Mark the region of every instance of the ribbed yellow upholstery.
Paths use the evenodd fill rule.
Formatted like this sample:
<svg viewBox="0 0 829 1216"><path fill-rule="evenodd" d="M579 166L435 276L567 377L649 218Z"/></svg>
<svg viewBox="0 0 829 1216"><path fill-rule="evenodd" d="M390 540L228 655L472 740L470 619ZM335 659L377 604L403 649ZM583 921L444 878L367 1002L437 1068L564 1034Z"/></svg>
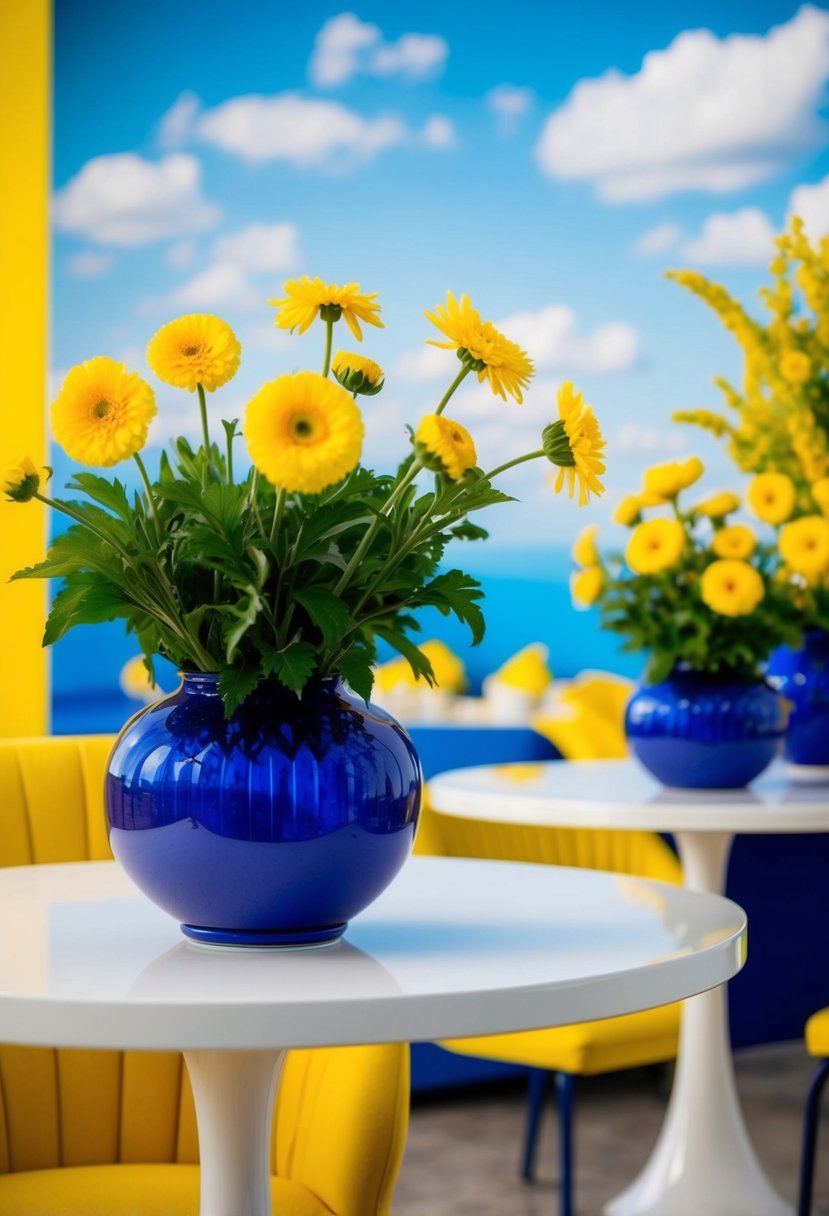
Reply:
<svg viewBox="0 0 829 1216"><path fill-rule="evenodd" d="M194 1110L188 1077L180 1054L69 1050L0 1045L0 1216L196 1216L198 1209L198 1148ZM272 1162L275 1211L281 1216L387 1216L405 1142L408 1119L409 1081L408 1046L396 1044L290 1052L281 1076L274 1122ZM111 737L0 740L0 866L110 858L103 809L103 775Z"/></svg>
<svg viewBox="0 0 829 1216"><path fill-rule="evenodd" d="M811 1055L820 1058L829 1058L829 1006L811 1015L806 1024L805 1033L806 1048Z"/></svg>

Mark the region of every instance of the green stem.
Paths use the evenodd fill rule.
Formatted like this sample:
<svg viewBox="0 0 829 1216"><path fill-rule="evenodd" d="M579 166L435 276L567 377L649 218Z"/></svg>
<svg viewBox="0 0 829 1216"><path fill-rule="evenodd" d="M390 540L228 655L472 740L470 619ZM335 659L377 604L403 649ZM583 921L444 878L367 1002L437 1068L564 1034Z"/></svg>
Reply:
<svg viewBox="0 0 829 1216"><path fill-rule="evenodd" d="M329 373L332 347L334 321L326 320L326 334L324 354L322 376L327 377Z"/></svg>
<svg viewBox="0 0 829 1216"><path fill-rule="evenodd" d="M449 387L435 410L435 414L440 415L454 393L472 369L468 365L464 364L455 379Z"/></svg>
<svg viewBox="0 0 829 1216"><path fill-rule="evenodd" d="M270 542L274 542L278 533L284 509L285 496L285 491L281 486L277 492L270 534Z"/></svg>
<svg viewBox="0 0 829 1216"><path fill-rule="evenodd" d="M228 431L227 438L227 485L233 485L233 437Z"/></svg>
<svg viewBox="0 0 829 1216"><path fill-rule="evenodd" d="M159 542L161 541L162 535L160 519L159 518L150 480L146 468L140 455L137 451L133 456L144 484L150 509L155 524Z"/></svg>
<svg viewBox="0 0 829 1216"><path fill-rule="evenodd" d="M67 504L36 492L34 496L37 500L71 518L96 535L114 550L132 567L132 563L129 553L120 545L104 532L91 523Z"/></svg>
<svg viewBox="0 0 829 1216"><path fill-rule="evenodd" d="M197 385L197 390L199 399L203 438L205 450L208 461L210 457L210 443L207 414L207 404L204 389L200 381Z"/></svg>
<svg viewBox="0 0 829 1216"><path fill-rule="evenodd" d="M497 467L485 475L486 479L491 481L496 476L510 468L514 467L522 463L542 457L546 455L544 449L540 449L531 453L516 458Z"/></svg>

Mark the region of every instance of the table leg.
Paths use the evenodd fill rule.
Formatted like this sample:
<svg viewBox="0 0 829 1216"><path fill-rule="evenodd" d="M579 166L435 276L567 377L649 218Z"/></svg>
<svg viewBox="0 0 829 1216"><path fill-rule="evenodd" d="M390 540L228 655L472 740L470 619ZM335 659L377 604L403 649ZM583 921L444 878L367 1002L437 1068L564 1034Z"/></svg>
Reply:
<svg viewBox="0 0 829 1216"><path fill-rule="evenodd" d="M197 1050L184 1053L193 1091L197 1118L200 1156L200 1216L272 1216L270 1193L270 1154L272 1117L277 1083L285 1052L276 1050L215 1051Z"/></svg>
<svg viewBox="0 0 829 1216"><path fill-rule="evenodd" d="M729 1037L725 985L685 1001L674 1083L666 1117L655 1147L646 1166L634 1183L604 1207L605 1216L740 1216L792 1216L793 1209L774 1190L758 1162L746 1131L737 1093ZM688 888L722 894L732 836L728 833L685 832L676 836Z"/></svg>

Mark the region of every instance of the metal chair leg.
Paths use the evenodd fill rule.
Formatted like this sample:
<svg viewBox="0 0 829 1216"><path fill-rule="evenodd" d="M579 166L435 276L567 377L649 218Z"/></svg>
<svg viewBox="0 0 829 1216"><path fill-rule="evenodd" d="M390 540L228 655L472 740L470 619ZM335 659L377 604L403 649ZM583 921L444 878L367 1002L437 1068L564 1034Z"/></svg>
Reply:
<svg viewBox="0 0 829 1216"><path fill-rule="evenodd" d="M815 1155L816 1149L821 1095L829 1075L829 1059L826 1059L817 1069L812 1079L805 1109L798 1209L797 1216L809 1216L811 1210Z"/></svg>
<svg viewBox="0 0 829 1216"><path fill-rule="evenodd" d="M564 1072L557 1072L556 1077L559 1143L560 1197L560 1216L574 1216L574 1174L573 1115L574 1075Z"/></svg>
<svg viewBox="0 0 829 1216"><path fill-rule="evenodd" d="M547 1070L539 1068L531 1068L528 1075L527 1116L521 1172L522 1179L531 1183L534 1179L537 1140L540 1122L550 1074Z"/></svg>

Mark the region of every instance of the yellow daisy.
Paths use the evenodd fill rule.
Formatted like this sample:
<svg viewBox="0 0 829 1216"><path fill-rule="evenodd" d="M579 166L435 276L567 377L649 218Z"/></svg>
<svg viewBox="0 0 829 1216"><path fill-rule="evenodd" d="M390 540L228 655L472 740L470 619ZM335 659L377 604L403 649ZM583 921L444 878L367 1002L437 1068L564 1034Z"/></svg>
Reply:
<svg viewBox="0 0 829 1216"><path fill-rule="evenodd" d="M331 370L338 381L347 391L364 395L374 395L382 389L384 381L384 371L375 361L355 353L338 351L331 362Z"/></svg>
<svg viewBox="0 0 829 1216"><path fill-rule="evenodd" d="M789 518L795 506L796 492L792 480L784 473L767 472L756 475L749 484L746 497L749 507L754 515L762 521L771 524L780 524Z"/></svg>
<svg viewBox="0 0 829 1216"><path fill-rule="evenodd" d="M824 574L829 570L829 520L817 515L811 515L802 517L785 525L781 531L779 539L779 550L787 566L792 570L811 579Z"/></svg>
<svg viewBox="0 0 829 1216"><path fill-rule="evenodd" d="M604 574L599 566L591 566L576 573L571 576L571 593L574 604L578 607L590 607L597 601L604 587Z"/></svg>
<svg viewBox="0 0 829 1216"><path fill-rule="evenodd" d="M159 379L175 387L195 391L199 383L206 391L213 391L231 379L238 369L241 352L241 347L232 329L220 318L207 314L188 314L166 324L150 339L146 354L148 364Z"/></svg>
<svg viewBox="0 0 829 1216"><path fill-rule="evenodd" d="M318 315L325 321L335 322L343 317L357 341L362 341L361 321L383 329L384 323L379 319L380 305L375 303L378 293L366 294L361 292L359 283L351 283L341 286L334 284L325 284L320 277L311 278L307 276L286 281L283 286L285 297L268 301L278 309L275 321L276 327L303 333L312 325Z"/></svg>
<svg viewBox="0 0 829 1216"><path fill-rule="evenodd" d="M698 457L692 457L684 461L653 466L644 473L644 491L662 500L674 499L682 490L697 482L705 471L702 462Z"/></svg>
<svg viewBox="0 0 829 1216"><path fill-rule="evenodd" d="M739 497L731 492L724 491L711 496L692 508L695 514L705 516L715 520L723 518L739 509L740 503Z"/></svg>
<svg viewBox="0 0 829 1216"><path fill-rule="evenodd" d="M685 532L680 522L676 520L657 519L639 524L631 534L626 550L626 561L631 570L640 575L652 575L674 567L681 558L686 542Z"/></svg>
<svg viewBox="0 0 829 1216"><path fill-rule="evenodd" d="M414 437L415 448L424 466L434 471L443 472L455 482L469 469L476 465L477 455L473 439L467 430L459 423L442 415L430 414L421 420Z"/></svg>
<svg viewBox="0 0 829 1216"><path fill-rule="evenodd" d="M527 388L534 371L533 362L520 347L505 336L491 322L483 321L467 295L462 295L459 304L452 292L447 292L447 306L437 305L435 311L423 314L450 340L445 342L429 338L426 343L445 349L457 349L459 358L476 372L480 383L487 379L493 392L505 400L508 392L519 404L523 401L523 390Z"/></svg>
<svg viewBox="0 0 829 1216"><path fill-rule="evenodd" d="M582 529L572 547L571 553L575 562L584 567L591 567L599 564L599 555L596 543L596 539L599 531L598 525L590 525Z"/></svg>
<svg viewBox="0 0 829 1216"><path fill-rule="evenodd" d="M573 497L577 483L579 488L579 506L587 505L591 492L597 495L604 493L604 487L597 477L605 471L604 454L605 442L591 406L584 403L582 394L575 391L570 381L563 383L558 393L559 420L547 426L542 435L543 450L551 462L560 468L553 487L556 493L560 492L567 480L569 498Z"/></svg>
<svg viewBox="0 0 829 1216"><path fill-rule="evenodd" d="M22 503L30 501L39 490L40 482L40 473L31 458L27 456L23 456L7 467L0 483L0 487L5 493L10 501Z"/></svg>
<svg viewBox="0 0 829 1216"><path fill-rule="evenodd" d="M145 445L149 423L156 414L155 396L151 387L135 373L129 373L124 365L104 356L97 356L71 369L52 407L52 425L55 438L73 460L98 467L109 467L136 454Z"/></svg>
<svg viewBox="0 0 829 1216"><path fill-rule="evenodd" d="M751 614L764 597L765 591L763 581L758 571L744 561L727 559L712 562L703 573L700 585L701 596L705 604L713 611L721 615L734 617Z"/></svg>
<svg viewBox="0 0 829 1216"><path fill-rule="evenodd" d="M748 526L738 524L722 528L715 533L711 542L711 548L719 558L746 559L752 555L756 547L757 539L753 531Z"/></svg>
<svg viewBox="0 0 829 1216"><path fill-rule="evenodd" d="M360 412L350 395L339 386L313 372L301 372L293 375L283 375L264 385L248 404L243 429L251 459L260 472L274 485L288 491L315 494L343 479L359 462L364 430Z"/></svg>

